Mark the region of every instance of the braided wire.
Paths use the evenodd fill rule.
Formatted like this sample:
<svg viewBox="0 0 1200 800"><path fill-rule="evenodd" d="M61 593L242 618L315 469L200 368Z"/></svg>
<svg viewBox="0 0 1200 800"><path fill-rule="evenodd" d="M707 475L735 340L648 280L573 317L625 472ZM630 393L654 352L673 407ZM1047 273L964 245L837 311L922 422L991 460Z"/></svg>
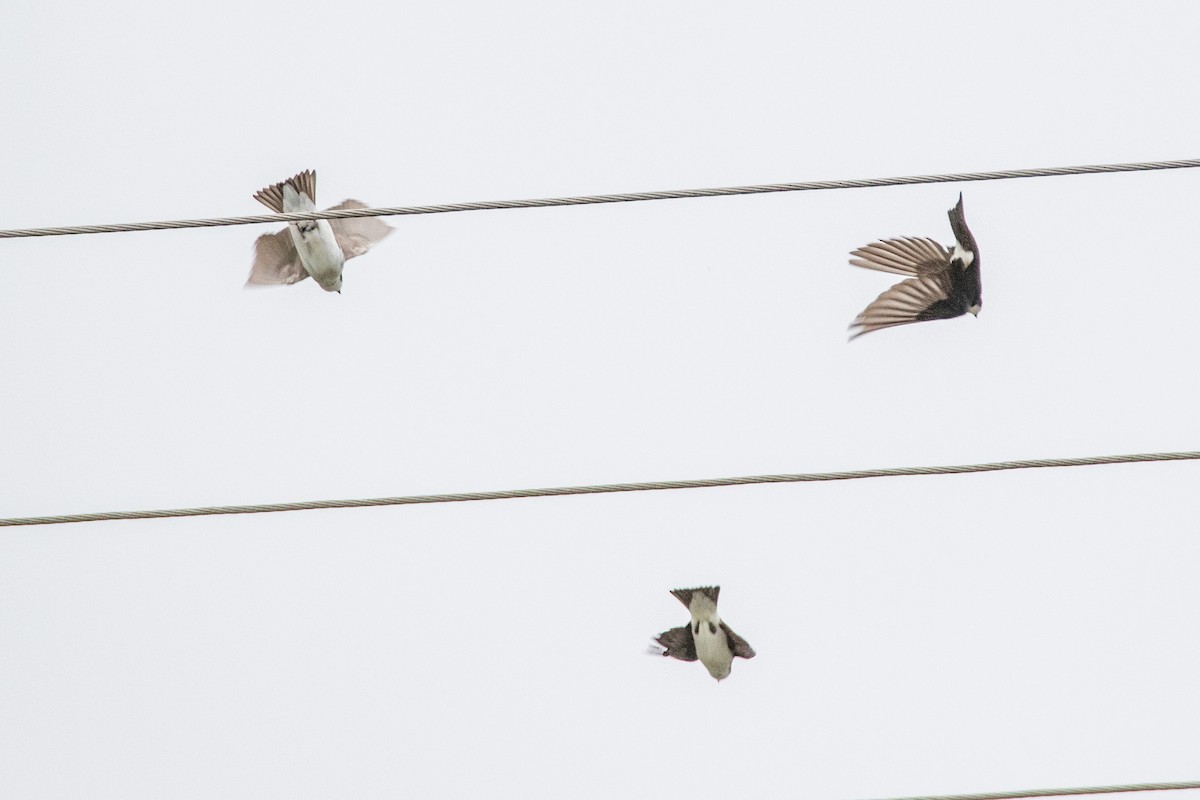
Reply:
<svg viewBox="0 0 1200 800"><path fill-rule="evenodd" d="M1168 783L1150 783L1053 789L1041 789L1000 792L895 798L887 800L1011 800L1015 798L1045 797L1113 793L1193 789L1200 789L1200 780Z"/></svg>
<svg viewBox="0 0 1200 800"><path fill-rule="evenodd" d="M889 468L833 472L765 475L723 478L611 484L355 499L206 507L158 510L106 512L14 518L0 518L0 527L25 526L104 521L263 513L294 511L426 504L491 500L715 487L760 484L816 482L888 477L960 474L1024 469L1170 461L1200 460L1200 451L1178 452L1028 460L945 466Z"/></svg>
<svg viewBox="0 0 1200 800"><path fill-rule="evenodd" d="M466 211L550 207L804 191L996 180L1019 178L1146 171L1200 167L1200 159L1041 168L864 179L817 181L684 190L676 190L519 200L473 202L418 206L331 210L325 211L133 223L0 230L0 239L214 227L322 219L431 214Z"/></svg>

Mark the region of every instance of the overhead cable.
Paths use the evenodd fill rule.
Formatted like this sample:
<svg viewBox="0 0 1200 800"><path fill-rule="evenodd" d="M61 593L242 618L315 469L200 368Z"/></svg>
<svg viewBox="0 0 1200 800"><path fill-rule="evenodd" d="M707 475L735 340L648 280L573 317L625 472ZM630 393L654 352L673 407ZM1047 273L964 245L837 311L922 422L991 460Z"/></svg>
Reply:
<svg viewBox="0 0 1200 800"><path fill-rule="evenodd" d="M443 503L490 500L749 485L756 484L816 482L885 477L959 474L1038 468L1169 461L1200 460L1200 451L1175 452L1052 459L1040 459L948 466L891 468L833 472L766 475L724 478L611 484L529 489L404 496L382 498L312 501L140 511L125 511L14 518L0 518L0 527L42 525L84 522L224 515Z"/></svg>
<svg viewBox="0 0 1200 800"><path fill-rule="evenodd" d="M887 800L1011 800L1017 798L1048 797L1116 793L1194 789L1200 789L1200 780L1168 783L1150 783L1102 786L1031 790L967 794L921 796L901 798L890 798Z"/></svg>
<svg viewBox="0 0 1200 800"><path fill-rule="evenodd" d="M1025 169L884 178L801 182L702 189L657 191L538 199L472 202L419 206L332 210L326 211L135 223L0 230L0 239L213 227L321 219L431 214L481 210L551 207L770 193L996 180L1019 178L1161 170L1200 167L1200 159Z"/></svg>

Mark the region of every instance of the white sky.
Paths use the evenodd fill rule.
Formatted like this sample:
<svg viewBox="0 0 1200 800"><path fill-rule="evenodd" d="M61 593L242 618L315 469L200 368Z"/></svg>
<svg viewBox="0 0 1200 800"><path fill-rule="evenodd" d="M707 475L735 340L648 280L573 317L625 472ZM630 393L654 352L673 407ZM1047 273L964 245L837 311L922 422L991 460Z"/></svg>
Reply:
<svg viewBox="0 0 1200 800"><path fill-rule="evenodd" d="M1174 464L20 529L0 532L0 796L16 798L481 798L800 797L821 800L1198 778L1200 748L1196 464ZM396 233L347 269L343 295L304 285L243 292L257 227L0 241L0 517L1195 449L1195 231L1200 172L1171 172L395 218ZM7 228L262 213L251 193L306 168L318 170L321 207L349 198L396 205L1197 157L1195 2L1147 3L1119 12L1095 3L356 3L50 4L7 0L1 34L0 225ZM847 323L894 280L846 265L849 250L882 236L925 235L950 242L946 212L961 190L982 257L982 315L846 338ZM718 686L700 665L643 656L648 637L687 619L669 588L720 582L723 617L759 651Z"/></svg>

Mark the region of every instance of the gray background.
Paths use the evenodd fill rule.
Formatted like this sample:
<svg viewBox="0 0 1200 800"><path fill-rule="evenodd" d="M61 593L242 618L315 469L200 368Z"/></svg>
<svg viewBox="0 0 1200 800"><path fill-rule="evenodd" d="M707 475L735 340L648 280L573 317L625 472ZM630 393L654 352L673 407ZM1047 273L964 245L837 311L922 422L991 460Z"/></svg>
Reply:
<svg viewBox="0 0 1200 800"><path fill-rule="evenodd" d="M0 539L0 795L7 797L799 797L835 799L1197 778L1200 722L1195 464L1177 464L4 530ZM401 218L379 248L349 264L340 297L312 284L243 292L254 237L277 225L0 242L0 516L11 516L1195 449L1197 257L1193 246L1200 173L1178 171ZM253 191L313 167L322 208L351 196L379 206L1198 157L1194 87L1200 6L1180 1L1116 11L1095 3L255 3L6 3L0 55L4 83L0 207L3 228L262 213ZM950 242L946 213L960 190L983 256L983 314L845 339L847 323L894 279L847 266L848 251L881 236L924 235ZM669 588L721 582L723 615L760 653L718 686L701 667L642 655L648 637L687 618Z"/></svg>

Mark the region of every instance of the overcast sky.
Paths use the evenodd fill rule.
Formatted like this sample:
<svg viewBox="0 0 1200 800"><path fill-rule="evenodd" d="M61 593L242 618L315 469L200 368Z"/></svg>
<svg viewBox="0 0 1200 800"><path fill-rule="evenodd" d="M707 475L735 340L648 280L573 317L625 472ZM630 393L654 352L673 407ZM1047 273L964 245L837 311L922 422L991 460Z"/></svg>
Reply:
<svg viewBox="0 0 1200 800"><path fill-rule="evenodd" d="M509 798L792 797L816 800L1193 779L1200 775L1198 464L1177 463L391 508L7 529L0 533L0 796L16 798ZM253 240L275 225L0 241L0 517L1196 449L1199 171L1174 171L392 218L393 235L347 267L342 295L304 284L246 292ZM0 228L262 214L253 192L311 167L321 208L351 197L384 206L1200 157L1194 97L1200 5L1146 2L1119 12L1098 3L511 2L507 3L7 3L0 35ZM848 251L881 237L912 235L952 242L946 214L960 192L982 257L982 314L874 333L847 344L847 324L896 277L847 266ZM670 588L720 583L722 617L759 651L718 685L701 666L644 655L649 637L688 618Z"/></svg>

